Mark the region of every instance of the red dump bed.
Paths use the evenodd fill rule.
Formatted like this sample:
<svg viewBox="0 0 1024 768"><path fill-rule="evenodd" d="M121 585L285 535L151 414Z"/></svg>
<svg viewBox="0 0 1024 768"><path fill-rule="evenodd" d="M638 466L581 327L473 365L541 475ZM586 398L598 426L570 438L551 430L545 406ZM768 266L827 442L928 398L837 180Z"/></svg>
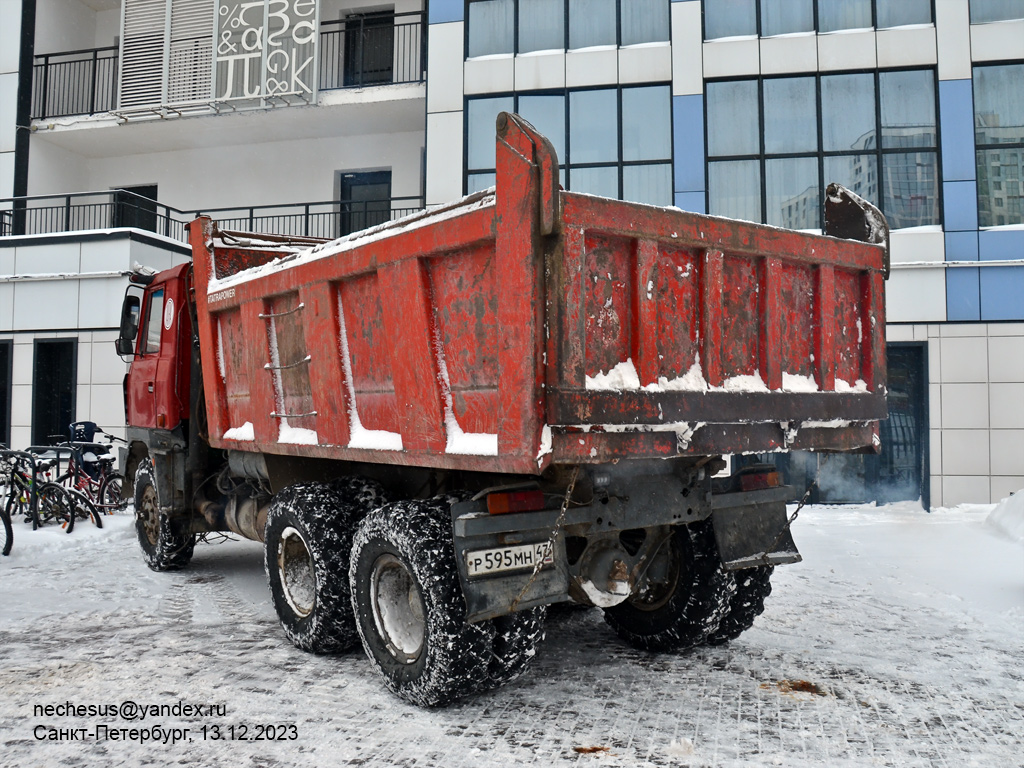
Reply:
<svg viewBox="0 0 1024 768"><path fill-rule="evenodd" d="M496 191L327 244L286 244L217 230L207 218L191 225L200 339L211 443L219 448L399 464L537 474L549 464L806 448L824 450L870 449L877 444L877 420L885 417L884 303L882 246L780 230L764 226L565 192L557 188L557 161L549 143L515 115L499 117Z"/></svg>

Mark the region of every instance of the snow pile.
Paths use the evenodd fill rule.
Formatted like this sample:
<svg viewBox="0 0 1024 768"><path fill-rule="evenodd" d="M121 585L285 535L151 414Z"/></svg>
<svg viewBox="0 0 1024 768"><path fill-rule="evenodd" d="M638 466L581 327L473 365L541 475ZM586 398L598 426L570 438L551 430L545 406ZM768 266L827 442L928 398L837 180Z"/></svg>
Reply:
<svg viewBox="0 0 1024 768"><path fill-rule="evenodd" d="M446 453L458 455L475 455L498 456L498 437L496 433L467 433L460 426L455 415L450 381L443 344L439 329L435 328L434 341L438 377L444 399L444 414L446 434Z"/></svg>
<svg viewBox="0 0 1024 768"><path fill-rule="evenodd" d="M241 426L228 429L223 435L224 439L240 441L255 441L254 426L252 423L247 421Z"/></svg>
<svg viewBox="0 0 1024 768"><path fill-rule="evenodd" d="M1014 541L1024 544L1024 490L1018 492L1001 501L987 517L986 523L1007 536Z"/></svg>

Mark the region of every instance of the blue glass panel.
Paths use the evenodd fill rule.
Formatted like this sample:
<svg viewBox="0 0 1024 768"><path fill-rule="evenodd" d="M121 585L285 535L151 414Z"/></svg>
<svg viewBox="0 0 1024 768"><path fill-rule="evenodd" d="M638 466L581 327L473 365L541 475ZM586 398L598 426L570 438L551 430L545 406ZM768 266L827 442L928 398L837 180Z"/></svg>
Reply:
<svg viewBox="0 0 1024 768"><path fill-rule="evenodd" d="M978 233L972 231L966 232L945 232L945 261L978 261L979 255Z"/></svg>
<svg viewBox="0 0 1024 768"><path fill-rule="evenodd" d="M875 92L873 75L867 74L824 76L821 80L822 138L824 151L871 150L877 148L875 117ZM805 115L814 114L813 110L799 115L807 122Z"/></svg>
<svg viewBox="0 0 1024 768"><path fill-rule="evenodd" d="M463 21L464 17L464 4L463 0L430 0L428 7L428 20L430 24L450 22Z"/></svg>
<svg viewBox="0 0 1024 768"><path fill-rule="evenodd" d="M702 214L706 213L706 208L705 193L701 192L677 192L675 195L675 206L685 211Z"/></svg>
<svg viewBox="0 0 1024 768"><path fill-rule="evenodd" d="M675 179L674 183L676 191L703 191L705 187L705 165L703 111L704 98L699 95L673 97L673 142L675 165Z"/></svg>
<svg viewBox="0 0 1024 768"><path fill-rule="evenodd" d="M944 227L947 232L954 231L977 230L978 226L977 191L977 184L971 180L960 182L944 182L943 187L944 217Z"/></svg>
<svg viewBox="0 0 1024 768"><path fill-rule="evenodd" d="M562 0L519 0L518 25L519 36L518 53L545 50L564 50L565 46L564 30L565 8Z"/></svg>
<svg viewBox="0 0 1024 768"><path fill-rule="evenodd" d="M672 174L671 165L667 164L627 166L623 168L623 199L631 201L661 206L672 205L674 198L672 187Z"/></svg>
<svg viewBox="0 0 1024 768"><path fill-rule="evenodd" d="M761 0L761 36L769 36L805 32L810 32L814 30L814 19L813 4L811 0Z"/></svg>
<svg viewBox="0 0 1024 768"><path fill-rule="evenodd" d="M757 160L746 160L742 161L724 161L708 163L708 213L718 216L761 222L760 168Z"/></svg>
<svg viewBox="0 0 1024 768"><path fill-rule="evenodd" d="M947 80L939 82L939 98L941 129L941 149L943 176L944 181L975 180L974 130L973 123L973 102L971 80Z"/></svg>
<svg viewBox="0 0 1024 768"><path fill-rule="evenodd" d="M881 29L900 26L919 24L927 24L932 22L932 13L931 0L877 0L877 28Z"/></svg>
<svg viewBox="0 0 1024 768"><path fill-rule="evenodd" d="M947 314L947 321L968 321L981 319L979 269L973 268L955 268L946 270Z"/></svg>
<svg viewBox="0 0 1024 768"><path fill-rule="evenodd" d="M934 73L930 70L912 70L897 72L883 72L879 74L883 148L937 147L935 111Z"/></svg>
<svg viewBox="0 0 1024 768"><path fill-rule="evenodd" d="M981 319L990 321L999 320L1024 320L1024 266L1019 267L995 267L980 270L981 308Z"/></svg>
<svg viewBox="0 0 1024 768"><path fill-rule="evenodd" d="M979 256L981 260L1024 260L1024 230L1009 230L997 231L983 231L978 234L979 248ZM1024 303L1024 294L1020 300Z"/></svg>

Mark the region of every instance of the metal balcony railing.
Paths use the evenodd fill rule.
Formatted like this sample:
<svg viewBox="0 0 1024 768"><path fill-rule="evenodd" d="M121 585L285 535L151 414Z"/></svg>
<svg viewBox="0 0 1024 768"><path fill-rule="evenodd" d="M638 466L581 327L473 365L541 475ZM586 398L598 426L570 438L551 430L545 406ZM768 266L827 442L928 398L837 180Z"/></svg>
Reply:
<svg viewBox="0 0 1024 768"><path fill-rule="evenodd" d="M404 13L373 13L352 15L342 20L322 22L319 41L319 89L324 90L420 82L425 78L426 20L424 12ZM119 48L114 46L38 55L34 58L32 118L37 119L104 113L118 108ZM208 66L205 59L196 66L188 66L172 56L172 79L167 90L170 99L179 93L195 100L196 73ZM179 58L189 52L176 50L172 53ZM187 78L187 82L175 82L175 76Z"/></svg>
<svg viewBox="0 0 1024 768"><path fill-rule="evenodd" d="M339 237L424 209L422 197L405 197L375 200L340 200L289 204L234 207L187 211L177 209L124 190L106 191L0 199L0 236L21 235L36 235L130 227L153 232L178 240L186 240L185 225L200 214L211 216L223 228L262 233L329 238Z"/></svg>
<svg viewBox="0 0 1024 768"><path fill-rule="evenodd" d="M383 12L352 15L343 20L321 22L319 88L323 90L418 82L424 81L426 48L426 17L422 12L398 13Z"/></svg>
<svg viewBox="0 0 1024 768"><path fill-rule="evenodd" d="M108 112L117 106L118 47L108 47L47 54L34 57L32 115L33 119L92 114Z"/></svg>

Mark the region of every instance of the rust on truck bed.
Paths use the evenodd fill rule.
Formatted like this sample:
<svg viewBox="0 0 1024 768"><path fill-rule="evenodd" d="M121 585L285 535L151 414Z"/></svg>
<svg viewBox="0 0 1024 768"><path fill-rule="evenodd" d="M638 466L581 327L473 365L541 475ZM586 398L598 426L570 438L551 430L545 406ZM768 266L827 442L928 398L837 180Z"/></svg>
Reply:
<svg viewBox="0 0 1024 768"><path fill-rule="evenodd" d="M780 450L870 450L877 445L877 420L885 417L884 247L561 191L557 185L558 161L549 142L518 116L502 115L498 122L496 190L329 243L298 243L221 233L204 217L191 225L198 323L211 445L224 449L479 471L540 474L549 464Z"/></svg>

